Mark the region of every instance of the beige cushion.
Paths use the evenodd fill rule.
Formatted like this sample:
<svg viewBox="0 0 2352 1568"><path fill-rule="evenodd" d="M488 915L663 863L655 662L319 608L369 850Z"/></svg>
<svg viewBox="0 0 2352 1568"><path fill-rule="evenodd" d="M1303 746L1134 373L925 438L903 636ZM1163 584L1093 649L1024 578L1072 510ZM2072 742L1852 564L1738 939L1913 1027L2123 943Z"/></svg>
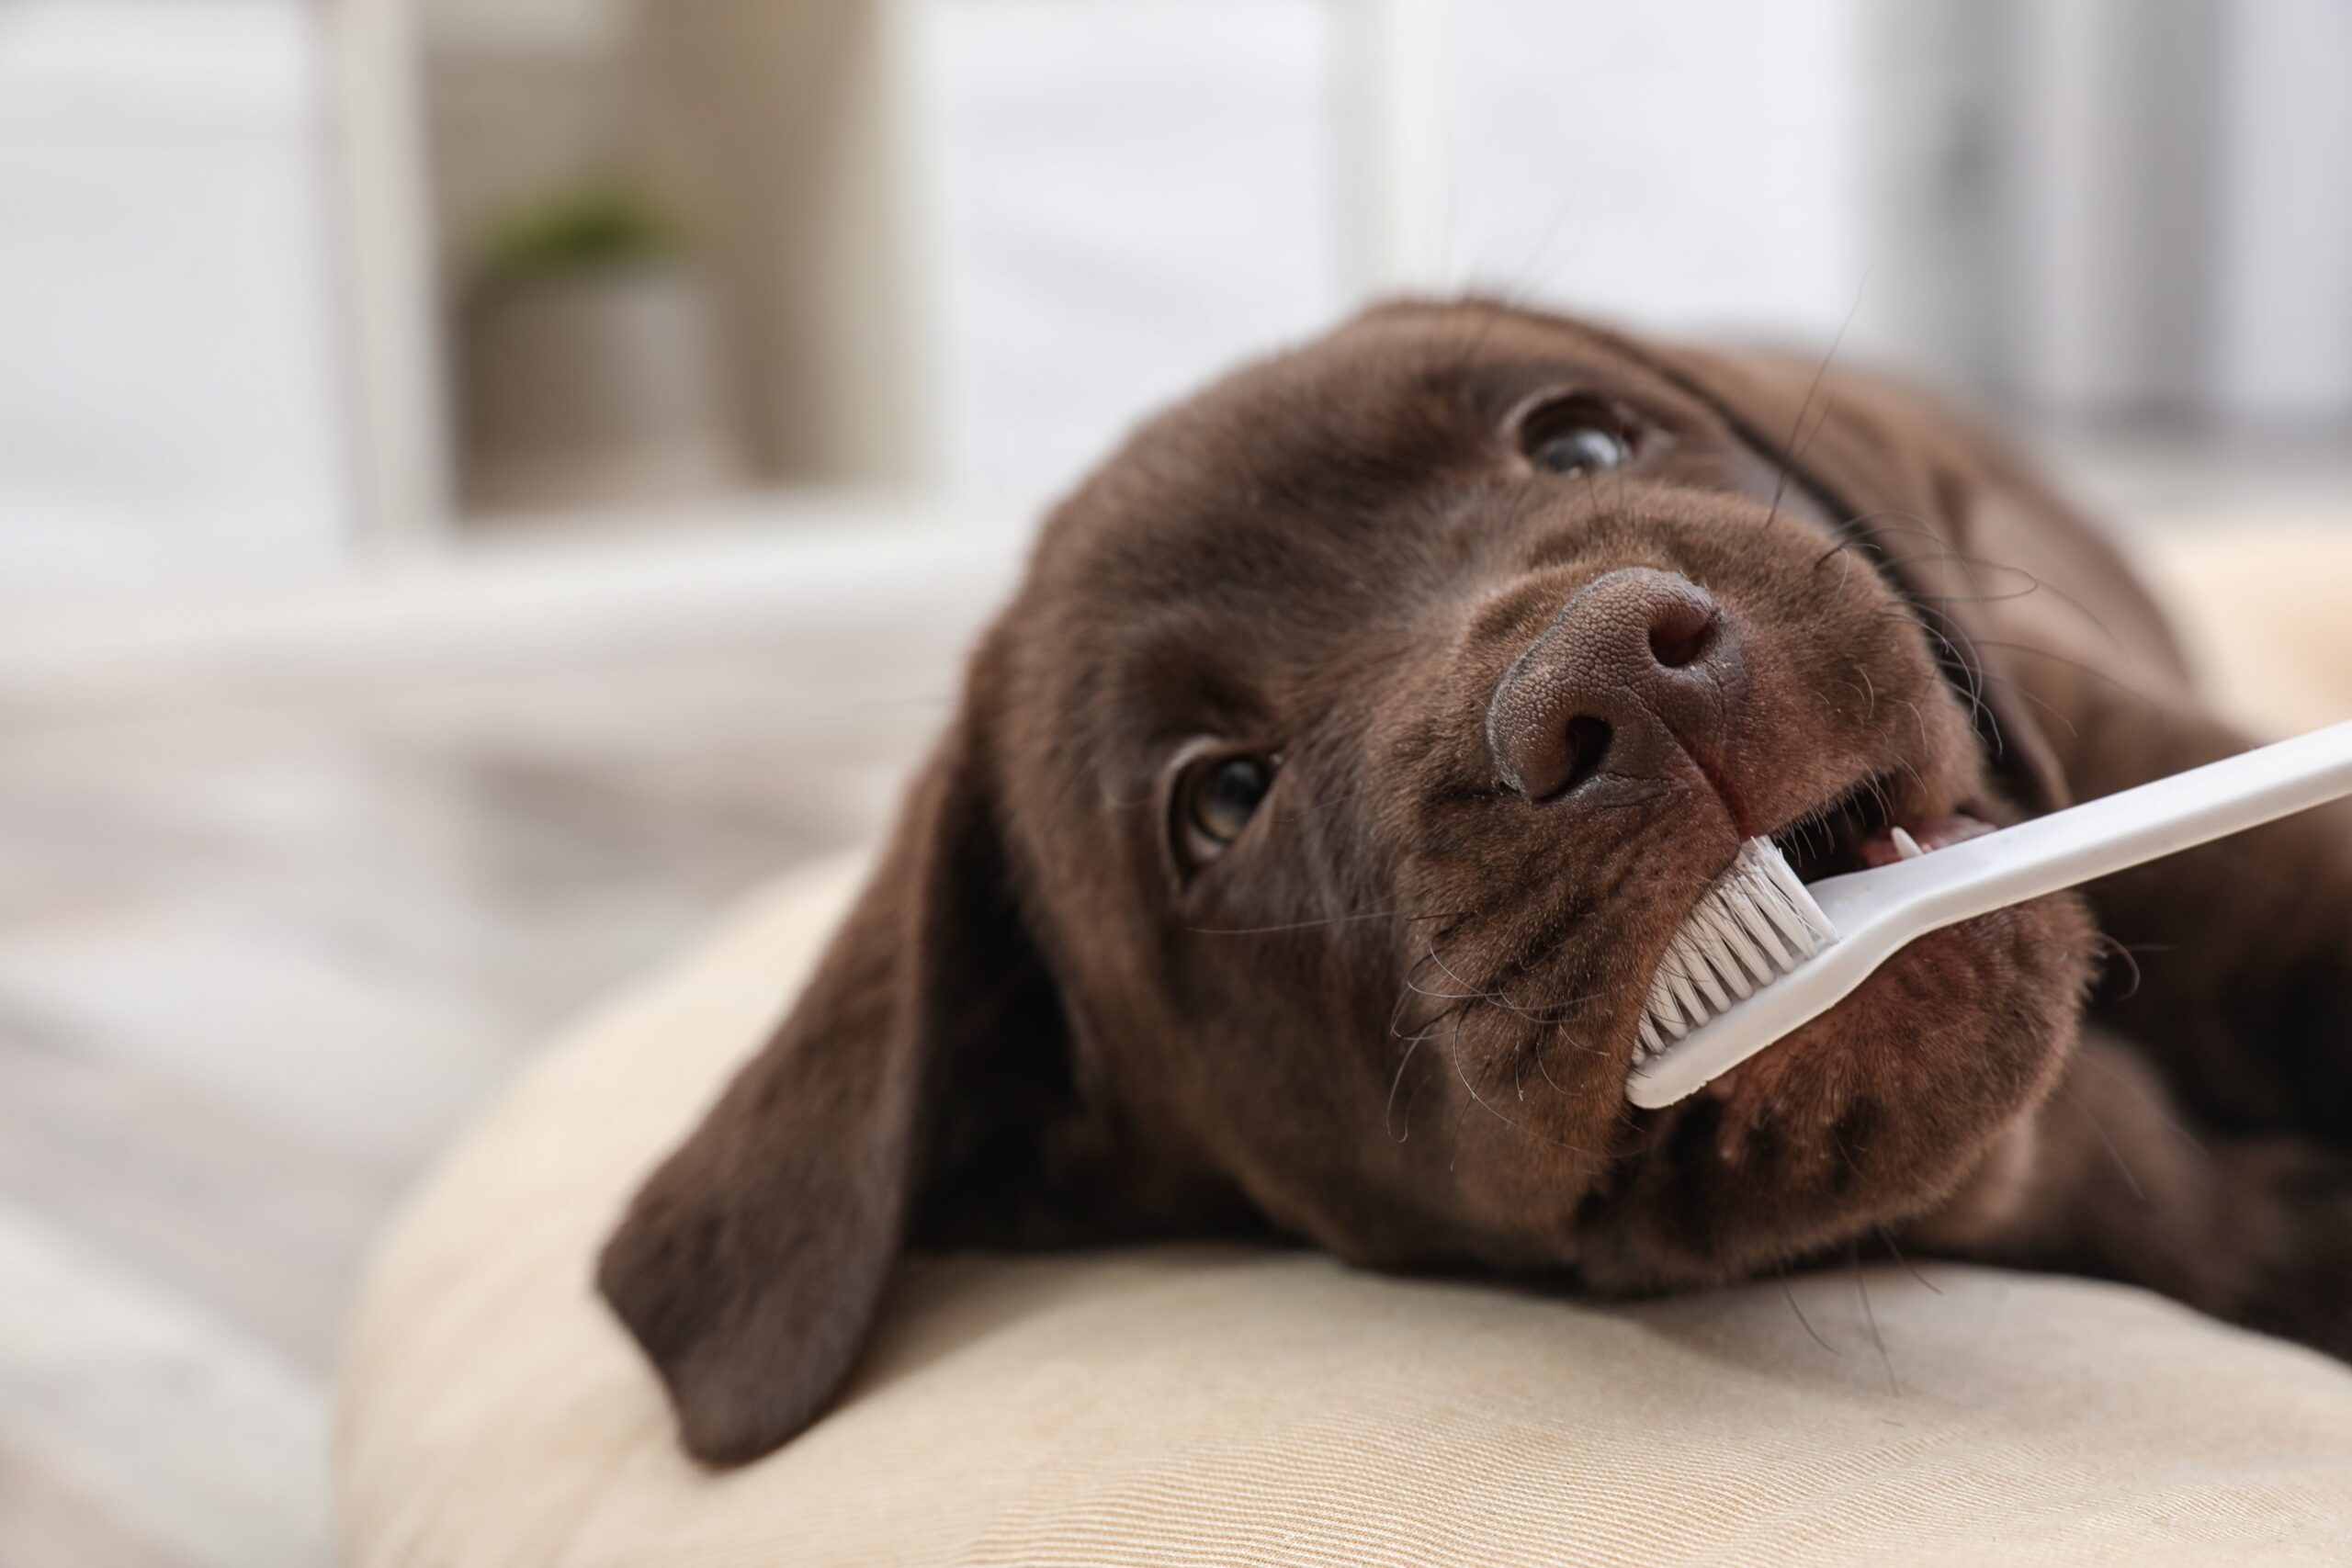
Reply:
<svg viewBox="0 0 2352 1568"><path fill-rule="evenodd" d="M2282 518L2210 527L2164 537L2145 561L2184 631L2210 690L2224 706L2265 732L2285 735L2352 716L2352 518Z"/></svg>
<svg viewBox="0 0 2352 1568"><path fill-rule="evenodd" d="M351 1564L636 1564L1619 1562L2344 1562L2352 1535L2352 1370L2125 1288L1945 1266L1849 1271L1637 1307L1607 1307L1500 1285L1373 1278L1309 1254L1192 1247L1073 1258L929 1262L906 1268L872 1353L841 1406L777 1455L730 1474L702 1472L680 1454L655 1381L588 1290L590 1258L629 1188L769 1025L853 885L857 866L839 863L779 884L691 957L623 998L539 1061L439 1167L379 1249L355 1318L344 1372L336 1465L340 1537ZM2352 712L2352 632L2331 613L2281 612L2243 540L2178 545L2167 572L2221 607L2211 626L2257 617L2261 639L2236 644L2226 680L2259 693L2264 657L2296 672L2266 717L2286 726ZM2352 544L2334 544L2327 581L2295 558L2299 605L2352 604Z"/></svg>

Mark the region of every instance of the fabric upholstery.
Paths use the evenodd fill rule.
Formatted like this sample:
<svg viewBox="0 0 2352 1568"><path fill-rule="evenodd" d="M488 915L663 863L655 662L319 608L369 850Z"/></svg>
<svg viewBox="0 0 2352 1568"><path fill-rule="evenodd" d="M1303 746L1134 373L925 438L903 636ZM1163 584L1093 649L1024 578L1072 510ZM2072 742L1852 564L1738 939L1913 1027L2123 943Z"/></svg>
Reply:
<svg viewBox="0 0 2352 1568"><path fill-rule="evenodd" d="M931 1259L904 1268L876 1344L840 1406L781 1452L736 1472L702 1472L681 1456L655 1380L589 1291L590 1258L628 1190L769 1026L859 874L850 861L799 874L752 900L706 945L611 1005L537 1062L438 1167L379 1249L349 1331L335 1456L339 1536L352 1565L1068 1563L2133 1562L2342 1562L2352 1551L2352 1369L2121 1287L1942 1265L1840 1270L1704 1296L1611 1307L1500 1283L1374 1278L1313 1254L1194 1247L1053 1258ZM2171 540L2158 564L2220 682L2260 724L2282 731L2352 713L2352 539L2238 532Z"/></svg>

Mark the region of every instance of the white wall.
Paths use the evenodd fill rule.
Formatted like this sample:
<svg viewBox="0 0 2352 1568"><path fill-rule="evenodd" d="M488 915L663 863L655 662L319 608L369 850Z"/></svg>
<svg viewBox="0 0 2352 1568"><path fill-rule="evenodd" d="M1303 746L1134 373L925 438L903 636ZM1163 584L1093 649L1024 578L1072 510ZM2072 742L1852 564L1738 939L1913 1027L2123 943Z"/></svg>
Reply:
<svg viewBox="0 0 2352 1568"><path fill-rule="evenodd" d="M2342 433L2352 418L2352 6L2342 0L2240 0L2228 17L2220 95L2229 108L2219 152L2222 192L2217 227L2214 401L2222 417L2240 425Z"/></svg>
<svg viewBox="0 0 2352 1568"><path fill-rule="evenodd" d="M1318 330L1360 302L1366 265L1357 93L1349 26L1373 0L928 0L919 10L941 228L951 477L992 488L1062 485L1136 418L1240 358ZM1427 6L1409 34L1441 141L1430 202L1429 288L1479 288L1687 332L1727 328L1807 344L1826 343L1863 299L1871 254L1863 0L1729 5L1701 0L1456 0Z"/></svg>
<svg viewBox="0 0 2352 1568"><path fill-rule="evenodd" d="M0 7L0 571L111 569L126 562L331 556L343 544L349 521L335 368L313 11L293 0L13 0Z"/></svg>
<svg viewBox="0 0 2352 1568"><path fill-rule="evenodd" d="M1336 73L1336 17L1322 0L929 0L920 14L947 330L945 394L950 472L980 487L1021 489L1064 484L1143 412L1224 367L1325 322L1346 304L1341 232L1344 164Z"/></svg>
<svg viewBox="0 0 2352 1568"><path fill-rule="evenodd" d="M1786 0L1730 6L1716 0L1648 0L1637 5L1583 0L1460 0L1446 7L1444 95L1451 121L1448 270L1451 280L1672 329L1725 327L1826 342L1855 307L1868 274L1871 246L1862 206L1865 177L1863 7L1860 0Z"/></svg>
<svg viewBox="0 0 2352 1568"><path fill-rule="evenodd" d="M920 397L857 416L944 457L939 477L959 487L1023 493L1065 485L1138 417L1241 358L1319 330L1360 302L1368 265L1362 65L1364 16L1416 16L1402 64L1442 143L1414 199L1434 233L1415 254L1430 287L1490 288L1676 330L1738 329L1820 343L1871 300L1864 0L1607 5L1589 0L875 0L912 49L903 131L922 152L908 205L928 312L901 333L931 347ZM348 528L323 187L316 7L294 0L0 0L0 557L335 549ZM419 0L436 57L602 59L627 36L620 0ZM842 352L879 360L899 350L836 310ZM775 185L751 157L743 209ZM461 177L442 193L446 219L471 188ZM822 209L796 200L786 229Z"/></svg>

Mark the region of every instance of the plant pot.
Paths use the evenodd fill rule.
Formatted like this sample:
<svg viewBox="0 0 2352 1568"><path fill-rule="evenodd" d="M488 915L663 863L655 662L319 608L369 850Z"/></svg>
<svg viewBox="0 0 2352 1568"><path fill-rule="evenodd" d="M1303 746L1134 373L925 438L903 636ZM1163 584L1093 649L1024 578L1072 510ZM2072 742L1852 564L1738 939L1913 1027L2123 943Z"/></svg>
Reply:
<svg viewBox="0 0 2352 1568"><path fill-rule="evenodd" d="M662 264L623 265L540 278L499 281L485 287L468 310L464 340L467 489L471 505L496 512L684 501L742 488L748 482L702 294L684 267Z"/></svg>

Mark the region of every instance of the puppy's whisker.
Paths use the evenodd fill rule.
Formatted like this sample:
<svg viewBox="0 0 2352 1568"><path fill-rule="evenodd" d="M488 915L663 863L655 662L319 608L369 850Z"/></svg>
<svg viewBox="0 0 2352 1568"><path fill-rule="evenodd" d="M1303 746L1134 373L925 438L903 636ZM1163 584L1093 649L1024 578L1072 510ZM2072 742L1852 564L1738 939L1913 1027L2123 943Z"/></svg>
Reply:
<svg viewBox="0 0 2352 1568"><path fill-rule="evenodd" d="M2030 587L2015 597L2023 597L2025 592L2041 592L2075 612L2110 645L2120 649L2123 646L2105 620L2082 601L2025 568L1962 551L1906 513L1884 513L1865 515L1905 519L1911 525L1880 530L1899 536L1920 536L1938 547L1935 558L1946 558L1961 562L1967 568L2009 573L2024 579ZM1997 597L1984 602L1998 602Z"/></svg>
<svg viewBox="0 0 2352 1568"><path fill-rule="evenodd" d="M1859 1241L1852 1247L1849 1255L1852 1259L1854 1278L1866 1324L1889 1383L1891 1393L1900 1398L1902 1389L1895 1373L1868 1292L1866 1274L1861 1264Z"/></svg>
<svg viewBox="0 0 2352 1568"><path fill-rule="evenodd" d="M1781 1268L1777 1276L1781 1290L1788 1305L1806 1333L1818 1347L1832 1355L1842 1358L1843 1354L1824 1338L1809 1321L1797 1301L1789 1280L1786 1264Z"/></svg>
<svg viewBox="0 0 2352 1568"><path fill-rule="evenodd" d="M1409 1100L1407 1106L1407 1122L1401 1131L1396 1128L1395 1119L1396 1097L1406 1074L1421 1043L1451 1021L1458 1027L1458 1013L1446 1016L1408 1038L1392 1078L1384 1112L1384 1128L1395 1142L1401 1144L1409 1137Z"/></svg>
<svg viewBox="0 0 2352 1568"><path fill-rule="evenodd" d="M1622 800L1589 803L1587 808L1595 811L1619 811L1638 808L1668 796L1673 792L1669 786L1662 785L1655 789L1634 797Z"/></svg>
<svg viewBox="0 0 2352 1568"><path fill-rule="evenodd" d="M1402 1028L1405 1012L1415 996L1428 994L1419 990L1413 981L1413 975L1428 963L1430 955L1426 955L1408 967L1392 1009L1388 1030L1392 1038L1403 1038Z"/></svg>
<svg viewBox="0 0 2352 1568"><path fill-rule="evenodd" d="M1838 584L1832 592L1832 600L1842 599L1850 578L1853 555L1842 547L1837 552L1842 567Z"/></svg>
<svg viewBox="0 0 2352 1568"><path fill-rule="evenodd" d="M2073 1090L2071 1087L2062 1082L2061 1092L2073 1109L2085 1122L2104 1146L2133 1198L2143 1205L2149 1201L2139 1180L2102 1122Z"/></svg>
<svg viewBox="0 0 2352 1568"><path fill-rule="evenodd" d="M1531 1004L1516 1010L1529 1021L1547 1026L1555 1026L1576 1021L1593 1006L1625 993L1630 987L1613 986L1577 994L1555 1003ZM1575 1048L1586 1054L1604 1055L1612 1054L1599 1046L1576 1043Z"/></svg>
<svg viewBox="0 0 2352 1568"><path fill-rule="evenodd" d="M2207 1145L2172 1115L2162 1101L2154 1101L2148 1107L2165 1125L2201 1156L2210 1161L2214 1157ZM2112 1078L2126 1083L2130 1082L2120 1068L2102 1053L2086 1052L2078 1055L2076 1060L2090 1063Z"/></svg>
<svg viewBox="0 0 2352 1568"><path fill-rule="evenodd" d="M1934 547L1930 553L1896 558L1880 551L1891 566L1917 565L1923 561L1952 561L1968 574L1973 594L1917 593L1919 599L1953 604L1998 604L2042 593L2076 614L2111 647L2121 650L2124 645L2103 617L2076 597L2025 568L1959 550L1908 513L1888 511L1860 515L1854 523L1893 518L1901 525L1881 526L1878 532L1900 537L1920 537ZM2024 581L2024 586L2011 592L1984 592L1977 572L2006 573Z"/></svg>
<svg viewBox="0 0 2352 1568"><path fill-rule="evenodd" d="M1922 592L1917 595L1920 599L1940 604L1994 604L2015 602L2030 596L2039 590L2040 584L2036 583L2009 592L1956 594Z"/></svg>
<svg viewBox="0 0 2352 1568"><path fill-rule="evenodd" d="M1555 214L1510 284L1506 285L1500 296L1517 309L1532 302L1544 268L1544 260L1584 194L1585 179L1580 175L1555 209Z"/></svg>
<svg viewBox="0 0 2352 1568"><path fill-rule="evenodd" d="M1230 928L1191 926L1185 929L1194 934L1234 936L1273 934L1382 919L1396 919L1408 922L1448 918L1445 912L1414 913L1403 910L1374 910L1356 912L1250 927Z"/></svg>
<svg viewBox="0 0 2352 1568"><path fill-rule="evenodd" d="M1395 1034L1402 1008L1417 989L1412 979L1414 974L1435 960L1438 947L1450 939L1470 919L1476 918L1479 911L1470 911L1454 923L1430 934L1427 951L1408 968L1403 989L1399 992L1397 1010L1392 1014L1391 1032Z"/></svg>
<svg viewBox="0 0 2352 1568"><path fill-rule="evenodd" d="M2144 978L2143 972L2131 947L2103 931L2095 931L2091 933L2094 949L2121 962L2130 973L2130 978L2122 990L2109 1000L2118 1004L2130 1000L2141 991Z"/></svg>
<svg viewBox="0 0 2352 1568"><path fill-rule="evenodd" d="M1924 798L1932 797L1934 792L1930 790L1923 775L1918 769L1909 759L1898 756L1894 761L1894 766L1908 775L1917 788L1918 795Z"/></svg>
<svg viewBox="0 0 2352 1568"><path fill-rule="evenodd" d="M1935 534L1918 514L1905 509L1887 507L1851 514L1845 519L1842 527L1852 528L1871 525L1874 532L1902 534L1905 530L1875 526L1889 519L1912 525L1911 529L1941 543L1941 536ZM1879 549L1883 555L1884 549L1871 539L1859 539L1855 543Z"/></svg>
<svg viewBox="0 0 2352 1568"><path fill-rule="evenodd" d="M1966 653L1951 634L1924 617L1917 622L1925 633L1945 650L1944 666L1964 677L1954 682L1969 703L1973 721L1986 733L1996 759L2006 753L2006 742L1997 722L1983 695L1981 658L1972 642Z"/></svg>
<svg viewBox="0 0 2352 1568"><path fill-rule="evenodd" d="M1514 1002L1499 988L1491 987L1482 988L1458 974L1431 950L1430 957L1448 977L1466 989L1456 998L1481 1001L1527 1021L1541 1024L1555 1021L1544 1016L1545 1009L1532 1010ZM1589 994L1571 999L1578 1006L1593 998Z"/></svg>
<svg viewBox="0 0 2352 1568"><path fill-rule="evenodd" d="M1986 638L1979 640L1979 646L1998 649L2054 662L2107 683L2118 692L2158 712L2163 712L2163 705L2148 693L2125 682L2111 671L2101 670L2063 654L2035 645L2006 640Z"/></svg>
<svg viewBox="0 0 2352 1568"><path fill-rule="evenodd" d="M1984 677L1988 682L1996 682L2020 699L2032 704L2046 713L2057 723L2064 727L2070 737L2079 739L2079 729L2069 716L2053 705L2018 682L1986 671Z"/></svg>
<svg viewBox="0 0 2352 1568"><path fill-rule="evenodd" d="M1882 778L1875 776L1866 781L1866 786L1882 818L1892 821L1895 815L1894 805Z"/></svg>
<svg viewBox="0 0 2352 1568"><path fill-rule="evenodd" d="M1462 1067L1458 1047L1449 1047L1448 1051L1457 1077L1474 1102L1494 1118L1524 1135L1551 1145L1589 1156L1594 1151L1544 1133L1517 1121L1488 1102L1479 1092Z"/></svg>
<svg viewBox="0 0 2352 1568"><path fill-rule="evenodd" d="M1501 992L1471 988L1461 991L1443 991L1428 988L1408 977L1406 983L1412 993L1430 999L1459 1003L1481 1003L1530 1023L1549 1026L1574 1016L1574 1012L1554 1017L1552 1009L1547 1007L1531 1009L1513 1002ZM1562 1008L1578 1008L1594 998L1579 997L1557 1005ZM1468 986L1472 984L1446 969L1447 976L1458 984ZM1445 970L1442 961L1438 966Z"/></svg>
<svg viewBox="0 0 2352 1568"><path fill-rule="evenodd" d="M1897 698L1900 703L1913 713L1920 739L1922 750L1928 750L1932 747L1923 712L1917 703L1907 698ZM1914 777L1917 776L1915 767Z"/></svg>
<svg viewBox="0 0 2352 1568"><path fill-rule="evenodd" d="M1814 437L1803 435L1806 420L1859 308L1869 276L1867 269L1857 287L1856 295L1807 387L1787 442L1783 444L1781 460L1763 526L1769 529L1775 521L1794 468ZM1829 402L1825 404L1821 421L1815 428L1814 436L1826 427L1834 401L1834 392Z"/></svg>
<svg viewBox="0 0 2352 1568"><path fill-rule="evenodd" d="M1932 1293L1940 1296L1944 1292L1928 1279L1905 1256L1885 1226L1882 1224L1874 1227L1891 1256L1909 1272L1916 1280Z"/></svg>
<svg viewBox="0 0 2352 1568"><path fill-rule="evenodd" d="M1566 1098L1586 1098L1582 1093L1572 1095L1551 1076L1544 1056L1544 1043L1547 1035L1556 1034L1556 1030L1539 1030L1533 1034L1528 1053L1544 1079L1555 1094Z"/></svg>
<svg viewBox="0 0 2352 1568"><path fill-rule="evenodd" d="M1429 999L1453 1002L1492 1001L1490 998L1480 992L1450 992L1429 989L1408 977L1406 983L1408 988L1415 994Z"/></svg>

